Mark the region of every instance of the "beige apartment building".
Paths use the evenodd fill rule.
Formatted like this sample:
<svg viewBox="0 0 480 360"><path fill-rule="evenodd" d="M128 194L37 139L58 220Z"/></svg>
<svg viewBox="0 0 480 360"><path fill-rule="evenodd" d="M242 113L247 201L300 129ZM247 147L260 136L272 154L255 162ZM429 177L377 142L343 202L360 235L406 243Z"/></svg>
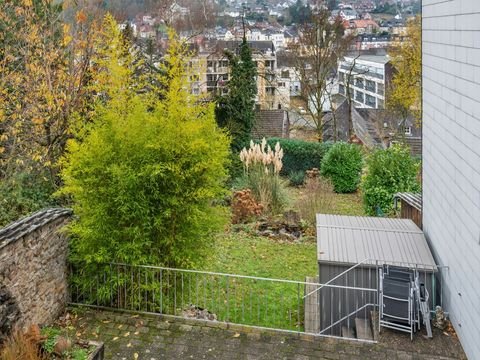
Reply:
<svg viewBox="0 0 480 360"><path fill-rule="evenodd" d="M219 41L215 40L195 50L195 54L191 60L192 68L192 75L190 79L191 85L191 90L193 94L210 96L217 95L226 94L231 71L228 59L225 55L225 51L230 51L233 53L238 53L241 41L237 40L227 41ZM290 106L290 79L282 77L277 67L277 60L275 48L272 41L249 41L248 43L252 50L252 57L257 67L257 86L256 107L260 110L288 109Z"/></svg>

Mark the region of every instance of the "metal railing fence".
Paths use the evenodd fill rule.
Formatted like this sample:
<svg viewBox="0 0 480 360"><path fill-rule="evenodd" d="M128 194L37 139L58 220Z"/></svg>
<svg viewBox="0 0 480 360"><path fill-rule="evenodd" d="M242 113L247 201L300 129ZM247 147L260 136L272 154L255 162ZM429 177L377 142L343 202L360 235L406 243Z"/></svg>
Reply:
<svg viewBox="0 0 480 360"><path fill-rule="evenodd" d="M213 321L220 321L244 325L288 331L313 333L319 335L338 335L330 331L321 333L322 328L305 327L305 321L315 322L318 326L319 306L318 297L312 302L309 294L312 289L320 288L338 296L369 297L376 298L376 289L356 288L333 284L324 285L312 282L305 282L210 272L160 267L110 263L112 264L72 264L70 270L71 303L114 309L153 313L188 318L198 318ZM338 317L331 317L324 327L335 327Z"/></svg>

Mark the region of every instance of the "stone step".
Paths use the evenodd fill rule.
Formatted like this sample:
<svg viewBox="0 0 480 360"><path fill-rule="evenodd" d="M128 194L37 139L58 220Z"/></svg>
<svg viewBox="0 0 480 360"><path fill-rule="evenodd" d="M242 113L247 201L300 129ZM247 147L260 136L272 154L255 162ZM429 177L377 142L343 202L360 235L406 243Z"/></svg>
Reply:
<svg viewBox="0 0 480 360"><path fill-rule="evenodd" d="M355 318L355 323L357 338L363 340L372 340L373 342L373 336L370 321L367 319L359 318Z"/></svg>
<svg viewBox="0 0 480 360"><path fill-rule="evenodd" d="M342 332L342 337L349 338L356 338L353 328L350 327L350 328L346 326L342 326L341 330Z"/></svg>

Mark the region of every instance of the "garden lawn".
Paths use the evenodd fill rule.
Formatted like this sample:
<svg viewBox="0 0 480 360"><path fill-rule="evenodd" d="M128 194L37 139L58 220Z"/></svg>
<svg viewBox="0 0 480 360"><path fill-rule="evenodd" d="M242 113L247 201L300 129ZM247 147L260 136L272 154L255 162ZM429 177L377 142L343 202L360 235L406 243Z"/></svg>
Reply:
<svg viewBox="0 0 480 360"><path fill-rule="evenodd" d="M215 240L215 249L204 263L202 270L253 276L304 281L306 276L315 276L317 272L316 249L316 244L312 243L282 243L263 237L252 235L245 232L231 232L218 236Z"/></svg>
<svg viewBox="0 0 480 360"><path fill-rule="evenodd" d="M293 282L278 282L267 280L233 277L216 277L214 281L206 282L204 286L200 285L200 293L206 294L204 302L199 302L200 306L204 306L216 314L220 320L243 324L297 331L303 329L303 306L304 284ZM202 270L216 272L269 278L295 280L301 282L305 281L305 276L313 276L317 275L316 245L312 243L280 243L264 237L259 237L242 231L227 233L215 239L215 248L204 262Z"/></svg>
<svg viewBox="0 0 480 360"><path fill-rule="evenodd" d="M332 208L330 213L339 215L360 216L365 216L364 206L363 203L362 196L360 192L348 194L335 194L333 203Z"/></svg>
<svg viewBox="0 0 480 360"><path fill-rule="evenodd" d="M303 330L303 313L305 289L304 284L247 279L236 277L219 277L206 275L206 280L195 281L195 286L203 296L198 303L201 307L207 308L218 316L219 320L237 323L290 330ZM281 242L252 234L252 225L237 226L238 232L231 230L216 237L212 249L197 268L204 271L304 282L306 276L316 276L318 272L315 237L309 241L297 243ZM360 194L332 194L333 201L325 212L346 215L364 215L363 206ZM301 189L288 188L291 204L307 195Z"/></svg>

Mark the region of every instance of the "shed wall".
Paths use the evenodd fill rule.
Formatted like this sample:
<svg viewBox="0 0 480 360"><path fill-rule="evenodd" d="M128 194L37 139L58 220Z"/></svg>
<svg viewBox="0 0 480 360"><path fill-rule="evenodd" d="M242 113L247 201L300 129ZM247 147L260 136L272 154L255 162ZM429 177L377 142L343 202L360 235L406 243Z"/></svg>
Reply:
<svg viewBox="0 0 480 360"><path fill-rule="evenodd" d="M318 296L319 302L320 330L324 329L346 316L354 312L367 304L378 304L377 293L350 289L342 289L325 287L320 289ZM360 266L330 283L332 285L359 288L378 289L377 282L377 267ZM319 262L319 275L320 283L324 284L328 282L336 276L349 269L352 265L343 265ZM432 296L439 288L438 282L432 273L420 272L420 282L424 282L430 295L429 304L431 310L439 302L438 295ZM354 322L355 317L370 319L370 312L374 307L368 307L351 316L346 320L333 327L329 335L341 336L341 326L346 325L352 327Z"/></svg>
<svg viewBox="0 0 480 360"><path fill-rule="evenodd" d="M403 200L401 200L401 206L400 217L406 219L410 219L421 229L423 228L422 219L422 212L409 204Z"/></svg>

